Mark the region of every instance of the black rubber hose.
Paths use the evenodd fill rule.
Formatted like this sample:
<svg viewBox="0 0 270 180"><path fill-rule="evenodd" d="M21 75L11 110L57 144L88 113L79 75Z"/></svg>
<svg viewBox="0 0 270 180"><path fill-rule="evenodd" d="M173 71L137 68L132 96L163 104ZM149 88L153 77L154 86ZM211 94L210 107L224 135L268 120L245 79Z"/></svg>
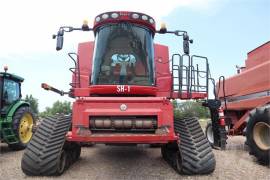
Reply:
<svg viewBox="0 0 270 180"><path fill-rule="evenodd" d="M220 76L219 79L218 87L218 91L217 96L219 94L221 81L222 79L222 83L223 89L222 87L223 91L223 97L225 104L225 110L227 110L227 105L225 91L225 77L224 76Z"/></svg>

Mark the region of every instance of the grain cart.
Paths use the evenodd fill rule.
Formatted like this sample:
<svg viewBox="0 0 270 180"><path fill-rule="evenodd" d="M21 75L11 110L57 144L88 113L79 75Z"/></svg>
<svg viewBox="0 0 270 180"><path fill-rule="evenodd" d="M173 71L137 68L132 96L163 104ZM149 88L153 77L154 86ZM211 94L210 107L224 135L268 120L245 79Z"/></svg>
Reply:
<svg viewBox="0 0 270 180"><path fill-rule="evenodd" d="M247 54L247 59L244 67L237 67L237 74L220 82L217 86L219 90L218 97L222 102L222 106L224 109L226 122L227 132L230 135L246 135L246 143L249 147L250 154L253 154L258 160L260 162L264 164L269 164L270 154L270 81L270 41L253 50ZM211 123L208 123L206 130L206 135L211 144L213 142L212 127Z"/></svg>
<svg viewBox="0 0 270 180"><path fill-rule="evenodd" d="M214 120L219 122L218 109L221 103L217 100L207 100L209 72L208 61L206 57L189 55L189 45L191 41L186 31L168 31L163 24L160 30L156 30L154 19L146 14L134 12L120 12L109 12L98 15L95 19L93 28L89 28L86 21L80 29L67 26L60 27L58 33L52 37L57 39L56 50L61 50L63 45L63 37L65 33L77 30L82 31L93 31L95 36L95 42L87 42L78 44L78 53L68 53L75 65L71 68L72 76L71 89L67 93L44 83L42 87L62 95L66 94L74 98L72 116L47 117L42 121L24 154L22 158L21 167L24 173L28 175L60 175L73 163L78 160L81 151L80 142L101 143L111 145L162 144L161 153L163 157L177 172L185 174L207 174L213 172L215 168L215 160L214 155L197 119L192 117L181 119L174 118L173 111L172 99L188 99L205 100L204 104L210 108ZM168 46L153 43L155 34L172 34L183 37L184 55L174 54L170 61ZM222 145L223 132L224 127L220 126L218 143Z"/></svg>
<svg viewBox="0 0 270 180"><path fill-rule="evenodd" d="M21 99L21 84L24 79L16 75L7 72L8 68L4 67L5 72L0 72L0 108L1 112L0 117L0 137L1 141L7 143L10 148L14 150L20 150L25 148L29 142L32 136L32 128L35 122L34 116L28 103L22 100Z"/></svg>

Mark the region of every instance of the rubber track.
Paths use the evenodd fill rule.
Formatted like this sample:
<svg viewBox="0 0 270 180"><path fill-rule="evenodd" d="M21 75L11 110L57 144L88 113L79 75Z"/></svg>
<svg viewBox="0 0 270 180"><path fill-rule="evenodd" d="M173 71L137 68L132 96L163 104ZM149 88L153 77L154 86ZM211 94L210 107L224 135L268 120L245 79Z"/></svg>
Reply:
<svg viewBox="0 0 270 180"><path fill-rule="evenodd" d="M28 145L23 155L21 163L21 167L23 171L26 175L33 176L48 176L57 175L56 168L57 170L57 164L59 160L59 157L64 145L65 141L65 136L69 129L71 124L71 118L68 116L61 116L63 117L57 116L59 117L48 117L43 120L37 129L31 140Z"/></svg>
<svg viewBox="0 0 270 180"><path fill-rule="evenodd" d="M188 118L184 119L178 119L174 121L175 131L177 133L179 133L180 137L180 144L179 146L182 158L182 173L187 174L208 174L214 171L216 162L215 161L214 155L211 147L205 136L197 118Z"/></svg>
<svg viewBox="0 0 270 180"><path fill-rule="evenodd" d="M175 133L180 135L180 144L173 143L165 145L162 149L162 156L178 173L183 174L191 175L202 174L208 174L213 172L216 164L214 155L212 149L203 132L197 118L188 118L184 119L176 119L174 122ZM176 157L180 155L182 159L181 168L180 170L177 166Z"/></svg>

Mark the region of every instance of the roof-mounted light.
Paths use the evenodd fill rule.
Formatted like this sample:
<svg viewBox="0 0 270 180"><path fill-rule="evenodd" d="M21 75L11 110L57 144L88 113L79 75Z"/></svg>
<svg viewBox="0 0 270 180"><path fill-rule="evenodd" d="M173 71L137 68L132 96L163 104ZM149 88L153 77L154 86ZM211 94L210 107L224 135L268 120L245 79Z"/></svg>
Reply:
<svg viewBox="0 0 270 180"><path fill-rule="evenodd" d="M93 26L94 31L99 27L105 24L113 23L126 22L126 21L129 22L136 24L142 25L146 26L155 32L155 22L153 18L145 14L137 12L118 11L114 11L110 12L106 12L96 16L94 23L94 28Z"/></svg>
<svg viewBox="0 0 270 180"><path fill-rule="evenodd" d="M119 17L119 14L117 13L113 13L112 12L111 17L115 19Z"/></svg>
<svg viewBox="0 0 270 180"><path fill-rule="evenodd" d="M149 19L149 21L152 25L153 24L155 23L153 19Z"/></svg>
<svg viewBox="0 0 270 180"><path fill-rule="evenodd" d="M98 16L99 17L96 17L95 21L98 22L102 19Z"/></svg>
<svg viewBox="0 0 270 180"><path fill-rule="evenodd" d="M110 16L107 14L103 14L102 17L104 19L106 19Z"/></svg>
<svg viewBox="0 0 270 180"><path fill-rule="evenodd" d="M141 19L142 17L142 21L143 20L147 21L148 19L149 18L145 15L142 15Z"/></svg>
<svg viewBox="0 0 270 180"><path fill-rule="evenodd" d="M84 31L88 31L89 30L88 21L86 20L83 21L82 30Z"/></svg>
<svg viewBox="0 0 270 180"><path fill-rule="evenodd" d="M132 15L133 20L134 19L138 19L139 18L139 14L135 13L133 14Z"/></svg>
<svg viewBox="0 0 270 180"><path fill-rule="evenodd" d="M8 66L4 66L4 71L7 72L8 68Z"/></svg>
<svg viewBox="0 0 270 180"><path fill-rule="evenodd" d="M161 26L159 31L162 35L163 34L167 32L166 24L165 23L161 23Z"/></svg>
<svg viewBox="0 0 270 180"><path fill-rule="evenodd" d="M120 16L129 16L131 14L128 12L120 12Z"/></svg>

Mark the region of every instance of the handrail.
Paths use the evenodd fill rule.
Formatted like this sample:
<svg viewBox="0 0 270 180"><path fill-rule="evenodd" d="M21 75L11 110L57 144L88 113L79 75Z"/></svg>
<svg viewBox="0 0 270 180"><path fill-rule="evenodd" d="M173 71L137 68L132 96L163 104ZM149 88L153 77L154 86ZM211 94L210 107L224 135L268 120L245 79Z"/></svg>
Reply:
<svg viewBox="0 0 270 180"><path fill-rule="evenodd" d="M68 55L70 58L74 63L75 67L71 68L73 67L69 68L69 69L74 75L75 82L74 83L70 83L70 84L74 89L74 86L78 85L79 89L81 87L80 78L80 71L79 60L79 56L75 53L70 53L72 52L68 53ZM73 57L76 56L76 59Z"/></svg>
<svg viewBox="0 0 270 180"><path fill-rule="evenodd" d="M173 54L172 57L172 65L171 63L172 71L172 91L178 90L179 96L181 99L184 92L188 95L188 98L192 98L193 93L207 93L208 96L209 66L207 57L206 57L195 55L190 56L186 54L182 55L178 54ZM205 60L205 69L201 70L199 64L194 64L195 58ZM176 90L174 86L179 86ZM174 83L177 78L178 82Z"/></svg>

